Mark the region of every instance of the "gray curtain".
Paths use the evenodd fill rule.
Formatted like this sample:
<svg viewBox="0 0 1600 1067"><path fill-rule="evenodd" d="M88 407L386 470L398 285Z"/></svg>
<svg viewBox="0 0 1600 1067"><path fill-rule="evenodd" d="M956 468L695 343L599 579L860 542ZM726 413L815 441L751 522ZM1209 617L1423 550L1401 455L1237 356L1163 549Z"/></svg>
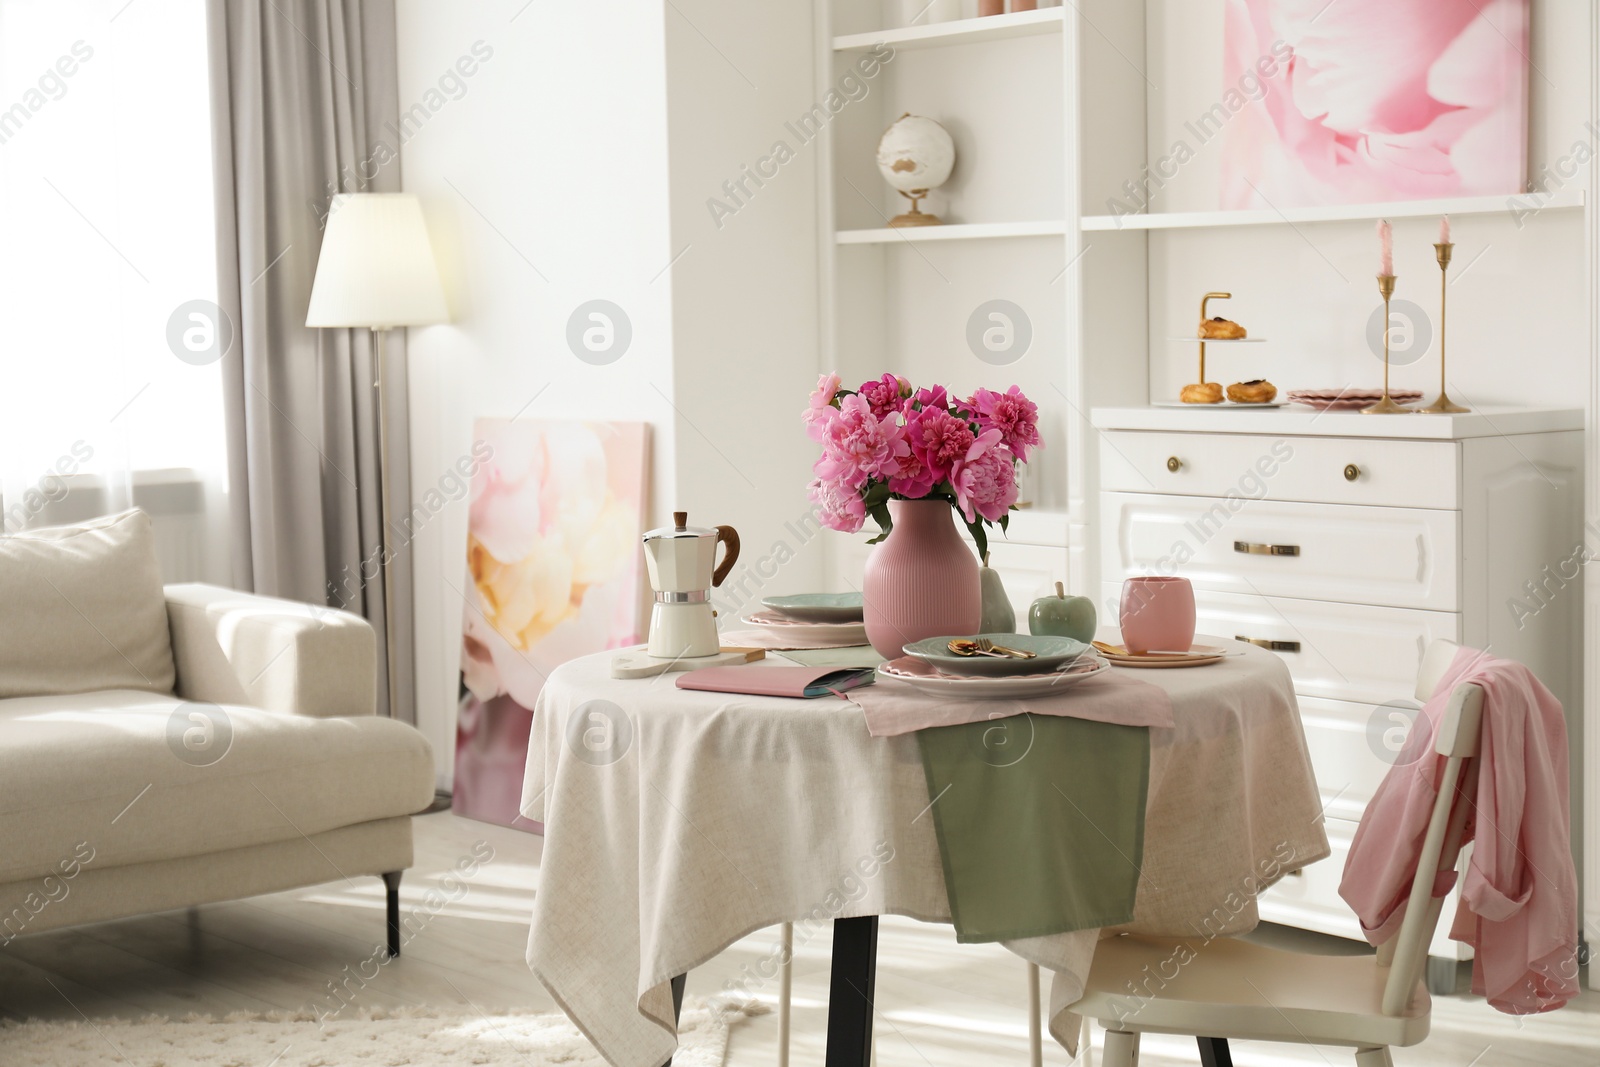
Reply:
<svg viewBox="0 0 1600 1067"><path fill-rule="evenodd" d="M223 361L235 583L241 589L353 610L373 623L383 647L384 612L394 614L396 693L389 703L386 663L379 657L379 708L414 723L411 558L402 533L391 538L396 604L384 603L376 424L369 330L310 329L303 325L331 194L399 190L399 164L387 133L399 117L393 0L208 0L216 196L219 305L234 327L235 341ZM410 513L404 333L388 334L383 392L390 434L388 471L393 516Z"/></svg>

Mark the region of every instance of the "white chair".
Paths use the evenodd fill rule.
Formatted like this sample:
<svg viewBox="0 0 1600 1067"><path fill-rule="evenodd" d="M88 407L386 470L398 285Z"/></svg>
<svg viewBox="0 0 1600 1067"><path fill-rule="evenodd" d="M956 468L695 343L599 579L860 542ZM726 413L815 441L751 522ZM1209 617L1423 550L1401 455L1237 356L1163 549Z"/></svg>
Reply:
<svg viewBox="0 0 1600 1067"><path fill-rule="evenodd" d="M1447 760L1399 933L1379 949L1377 956L1333 957L1283 951L1232 938L1210 941L1123 935L1098 945L1083 997L1070 1008L1105 1027L1105 1067L1136 1067L1141 1033L1195 1035L1205 1067L1231 1066L1228 1038L1354 1047L1358 1067L1393 1067L1389 1047L1419 1044L1429 1033L1431 1001L1421 977L1443 901L1431 895L1436 873L1456 867L1469 804L1452 805L1459 781L1473 795L1484 691L1465 683L1453 691L1435 741L1435 750ZM1457 645L1435 640L1426 651L1416 686L1417 699L1427 701L1452 661ZM1040 1063L1037 985L1032 995L1033 1064ZM1175 952L1183 962L1169 980Z"/></svg>

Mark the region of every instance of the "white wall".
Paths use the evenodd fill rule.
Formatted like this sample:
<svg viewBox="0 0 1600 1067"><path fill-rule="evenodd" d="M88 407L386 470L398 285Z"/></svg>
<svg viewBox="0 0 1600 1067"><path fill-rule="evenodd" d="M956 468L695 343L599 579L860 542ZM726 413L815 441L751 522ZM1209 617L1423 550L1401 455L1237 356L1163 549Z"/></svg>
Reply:
<svg viewBox="0 0 1600 1067"><path fill-rule="evenodd" d="M809 161L796 161L718 232L703 200L764 150L784 118L809 106L812 80L809 5L796 0L778 12L725 0L687 0L663 7L602 0L563 6L514 0L467 4L401 0L397 5L401 107L433 104L432 114L402 147L402 186L422 197L454 305L453 323L410 332L413 495L429 491L470 446L474 418L500 416L644 420L652 425L651 526L686 507L695 523L736 525L751 564L770 556L787 520L803 515L809 458L798 421L774 421L773 411L800 410L816 373L815 177ZM465 559L466 506L455 501L419 532L415 552L418 723L434 745L441 784L448 787L452 762ZM598 297L618 304L632 321L632 345L618 361L597 367L576 358L565 341L567 319L578 304ZM758 582L762 593L810 587L817 566L805 555ZM478 41L493 53L458 83L449 74Z"/></svg>
<svg viewBox="0 0 1600 1067"><path fill-rule="evenodd" d="M606 0L577 5L524 4L524 0L466 5L403 0L397 5L401 109L423 100L480 40L493 54L408 140L402 149L403 185L423 199L454 307L453 324L411 331L409 346L413 496L427 492L471 445L474 419L487 416L584 417L651 422L654 485L664 484L673 470L670 274L651 280L670 258L666 192L661 9ZM466 506L461 499L422 528L415 543L418 722L434 746L442 783L448 784L452 763L465 566ZM577 359L565 342L566 322L576 305L598 297L621 305L633 323L631 348L615 363L598 367Z"/></svg>

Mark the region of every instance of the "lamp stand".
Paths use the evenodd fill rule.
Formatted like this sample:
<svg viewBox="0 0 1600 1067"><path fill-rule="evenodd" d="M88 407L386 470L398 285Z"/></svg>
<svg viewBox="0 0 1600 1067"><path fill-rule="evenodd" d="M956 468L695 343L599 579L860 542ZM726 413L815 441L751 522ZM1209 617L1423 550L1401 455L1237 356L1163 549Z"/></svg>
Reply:
<svg viewBox="0 0 1600 1067"><path fill-rule="evenodd" d="M378 471L381 528L379 542L381 571L383 576L385 659L389 718L395 717L397 698L394 629L394 586L392 568L394 557L390 551L391 525L391 504L389 482L387 475L388 455L387 419L382 390L384 362L384 342L388 327L372 327L373 399L377 420L379 444Z"/></svg>

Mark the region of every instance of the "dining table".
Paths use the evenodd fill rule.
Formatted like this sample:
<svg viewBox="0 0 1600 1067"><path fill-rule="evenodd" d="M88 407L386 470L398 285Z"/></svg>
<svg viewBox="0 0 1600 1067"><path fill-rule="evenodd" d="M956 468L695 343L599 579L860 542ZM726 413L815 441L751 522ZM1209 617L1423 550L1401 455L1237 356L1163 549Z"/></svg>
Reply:
<svg viewBox="0 0 1600 1067"><path fill-rule="evenodd" d="M755 930L791 922L796 945L831 935L833 946L827 1061L829 1067L866 1067L870 1054L877 917L892 914L937 924L953 921L929 781L915 731L874 737L863 709L867 690L814 700L680 689L673 674L627 679L611 677L612 651L571 660L549 674L534 710L520 813L543 824L545 837L526 955L530 969L607 1060L622 1067L659 1067L672 1057L683 976ZM1000 940L1009 951L1049 972L1048 1031L1074 1054L1082 1022L1073 1012L1101 938L1123 932L1204 938L1245 934L1259 923L1256 896L1275 881L1329 855L1321 804L1288 669L1273 652L1229 640L1227 656L1204 667L1159 670L1111 669L1148 686L1151 699L1171 702L1170 726L1150 726L1142 844L1130 922ZM777 960L762 960L725 992L749 999L776 985ZM1004 742L1017 747L1031 738L1036 717L1025 713L1004 718ZM738 670L760 671L785 661L771 655Z"/></svg>

